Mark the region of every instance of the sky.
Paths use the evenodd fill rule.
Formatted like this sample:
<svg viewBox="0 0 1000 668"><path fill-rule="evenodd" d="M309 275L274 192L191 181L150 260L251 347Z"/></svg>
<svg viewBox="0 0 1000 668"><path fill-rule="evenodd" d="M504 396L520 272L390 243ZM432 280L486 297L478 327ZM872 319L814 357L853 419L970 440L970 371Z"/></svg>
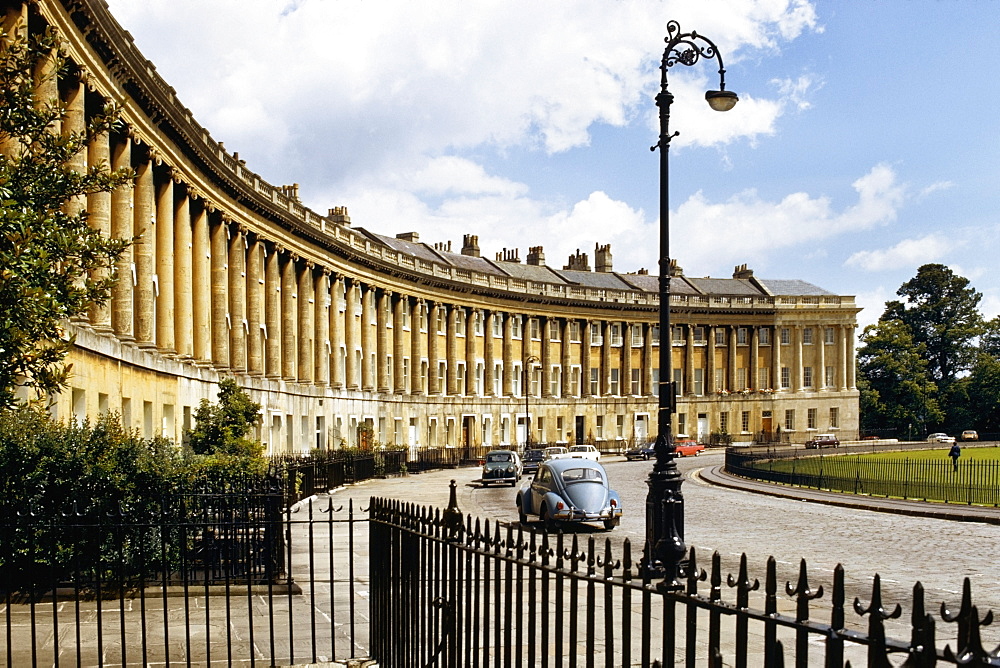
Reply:
<svg viewBox="0 0 1000 668"><path fill-rule="evenodd" d="M543 246L547 264L560 268L577 249L594 260L594 245L611 244L615 271L658 270L659 207L658 117L655 103L668 20L714 41L724 59L727 87L741 97L733 111L715 113L704 101L704 91L719 87L715 60L670 67L671 123L669 218L671 253L688 276L727 277L744 262L762 279L803 279L834 293L857 296L861 326L877 321L887 300L926 263L944 263L982 293L981 312L990 319L1000 313L1000 145L1000 29L1000 3L993 0L532 0L107 0L112 13L203 128L272 185L299 183L302 203L322 214L334 206L347 206L353 225L386 235L416 231L424 243L450 242L457 252L465 234L476 234L485 258L516 247L523 261L529 246Z"/></svg>

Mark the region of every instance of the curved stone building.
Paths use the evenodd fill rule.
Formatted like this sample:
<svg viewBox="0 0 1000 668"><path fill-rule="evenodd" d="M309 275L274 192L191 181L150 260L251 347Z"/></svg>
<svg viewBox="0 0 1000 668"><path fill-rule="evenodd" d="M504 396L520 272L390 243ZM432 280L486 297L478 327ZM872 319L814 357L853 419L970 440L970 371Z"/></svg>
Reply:
<svg viewBox="0 0 1000 668"><path fill-rule="evenodd" d="M704 441L718 431L744 442L778 435L800 441L813 431L839 431L842 439L858 436L858 401L854 373L855 301L798 280L761 280L743 265L729 278L689 278L676 267L671 282L672 331L663 338L657 327L657 277L614 271L608 246L594 248L594 266L579 250L562 269L546 265L541 246L529 249L522 263L517 250L502 249L494 258L483 256L473 233L460 246L421 243L414 232L395 234L354 226L343 205L318 214L300 204L297 186L269 185L200 126L99 0L41 0L25 3L5 1L4 30L58 30L74 65L72 74L42 92L67 106L66 127L81 127L86 115L112 101L123 107L124 130L100 137L86 151L86 162L135 168L135 188L91 196L87 203L93 225L112 235L138 239L117 267L119 279L109 304L72 325L77 335L71 388L56 399L55 412L64 419L115 410L145 434L181 439L201 398L215 399L219 379L232 375L263 407L259 436L273 454L357 444L360 433L371 431L378 441L412 446L521 445L529 437L536 442L594 442L600 445L648 438L655 430L658 346L669 343L678 396L676 431Z"/></svg>

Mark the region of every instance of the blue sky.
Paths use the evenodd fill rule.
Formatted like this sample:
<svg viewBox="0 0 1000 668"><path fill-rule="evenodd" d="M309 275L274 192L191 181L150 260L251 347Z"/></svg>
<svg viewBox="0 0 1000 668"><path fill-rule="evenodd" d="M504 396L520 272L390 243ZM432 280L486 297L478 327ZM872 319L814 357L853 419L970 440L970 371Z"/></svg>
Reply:
<svg viewBox="0 0 1000 668"><path fill-rule="evenodd" d="M536 0L404 1L392 0L108 0L111 10L204 128L273 185L298 182L303 203L320 212L347 205L354 224L384 234L417 231L422 241L461 244L463 234L477 234L487 258L504 249L543 245L548 264L561 267L577 248L593 257L594 244L611 244L616 271L657 270L658 157L648 149L656 140L655 95L667 21L675 18L684 31L696 30L717 42L727 65L727 85L742 101L726 115L708 109L702 94L718 82L712 62L671 68L672 128L680 132L671 149L671 252L689 276L729 276L735 265L746 263L762 278L801 278L836 293L858 296L862 325L876 320L899 286L927 262L946 263L984 294L982 309L987 318L1000 314L1000 274L992 270L1000 253L1000 89L994 81L1000 67L1000 3L987 0L585 0L540 3Z"/></svg>

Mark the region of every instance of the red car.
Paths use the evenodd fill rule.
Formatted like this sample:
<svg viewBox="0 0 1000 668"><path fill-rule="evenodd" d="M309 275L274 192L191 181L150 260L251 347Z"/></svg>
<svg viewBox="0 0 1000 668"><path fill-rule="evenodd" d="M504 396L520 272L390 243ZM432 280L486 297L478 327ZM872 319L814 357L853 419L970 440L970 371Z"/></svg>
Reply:
<svg viewBox="0 0 1000 668"><path fill-rule="evenodd" d="M692 440L676 441L675 444L675 451L678 456L698 456L705 448L705 446Z"/></svg>

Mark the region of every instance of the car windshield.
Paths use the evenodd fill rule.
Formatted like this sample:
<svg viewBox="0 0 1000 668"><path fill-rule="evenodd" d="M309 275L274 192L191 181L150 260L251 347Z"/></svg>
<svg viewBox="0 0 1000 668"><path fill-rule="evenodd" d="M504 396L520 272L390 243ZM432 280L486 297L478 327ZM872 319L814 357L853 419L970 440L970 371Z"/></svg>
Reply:
<svg viewBox="0 0 1000 668"><path fill-rule="evenodd" d="M569 451L577 452L588 451L589 447L585 445L580 445L576 446L572 446Z"/></svg>
<svg viewBox="0 0 1000 668"><path fill-rule="evenodd" d="M572 468L562 471L562 478L565 483L592 482L603 483L604 479L601 471L593 468Z"/></svg>
<svg viewBox="0 0 1000 668"><path fill-rule="evenodd" d="M525 452L525 458L530 458L541 457L545 454L540 450L529 450Z"/></svg>
<svg viewBox="0 0 1000 668"><path fill-rule="evenodd" d="M561 447L550 447L545 450L545 454L550 455L562 454L567 451Z"/></svg>
<svg viewBox="0 0 1000 668"><path fill-rule="evenodd" d="M492 453L487 456L487 462L511 462L511 455L508 453Z"/></svg>

